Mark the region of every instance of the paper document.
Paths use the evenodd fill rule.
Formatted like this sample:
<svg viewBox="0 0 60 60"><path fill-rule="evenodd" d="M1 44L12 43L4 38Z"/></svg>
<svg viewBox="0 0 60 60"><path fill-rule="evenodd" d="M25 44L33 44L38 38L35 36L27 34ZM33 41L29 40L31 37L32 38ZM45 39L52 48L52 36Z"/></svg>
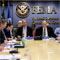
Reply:
<svg viewBox="0 0 60 60"><path fill-rule="evenodd" d="M14 56L12 55L0 55L0 60L5 59L10 59ZM21 55L13 55L16 57L21 57Z"/></svg>

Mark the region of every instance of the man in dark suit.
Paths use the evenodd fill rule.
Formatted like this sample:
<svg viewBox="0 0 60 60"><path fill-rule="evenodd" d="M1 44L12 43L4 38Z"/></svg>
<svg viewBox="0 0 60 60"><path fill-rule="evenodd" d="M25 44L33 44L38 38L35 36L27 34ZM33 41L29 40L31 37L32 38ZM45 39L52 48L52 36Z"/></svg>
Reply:
<svg viewBox="0 0 60 60"><path fill-rule="evenodd" d="M56 35L54 33L53 29L49 26L47 26L47 22L45 21L43 21L42 24L42 26L37 29L36 32L36 36L42 36L42 37L46 36L47 38L47 36L51 37L55 37L56 39Z"/></svg>
<svg viewBox="0 0 60 60"><path fill-rule="evenodd" d="M4 46L7 44L7 40L3 30L6 26L6 21L4 20L0 20L0 50L3 50Z"/></svg>
<svg viewBox="0 0 60 60"><path fill-rule="evenodd" d="M13 26L13 24L7 24L7 26L4 30L6 36L8 40L12 40L13 38L12 34L13 36L13 30L12 32Z"/></svg>
<svg viewBox="0 0 60 60"><path fill-rule="evenodd" d="M1 29L0 31L0 44L4 43L5 38L3 33Z"/></svg>
<svg viewBox="0 0 60 60"><path fill-rule="evenodd" d="M4 49L5 48L1 45L4 40L2 39L1 38L1 20L0 23L0 51Z"/></svg>
<svg viewBox="0 0 60 60"><path fill-rule="evenodd" d="M25 20L23 20L22 23L23 26L19 28L18 28L17 32L17 36L19 39L23 37L33 36L32 35L32 29L28 26L27 25L27 21Z"/></svg>
<svg viewBox="0 0 60 60"><path fill-rule="evenodd" d="M22 20L18 21L17 26L16 28L13 28L13 34L15 38L17 35L17 33L16 35L18 28L20 28L22 25L22 21L20 21Z"/></svg>

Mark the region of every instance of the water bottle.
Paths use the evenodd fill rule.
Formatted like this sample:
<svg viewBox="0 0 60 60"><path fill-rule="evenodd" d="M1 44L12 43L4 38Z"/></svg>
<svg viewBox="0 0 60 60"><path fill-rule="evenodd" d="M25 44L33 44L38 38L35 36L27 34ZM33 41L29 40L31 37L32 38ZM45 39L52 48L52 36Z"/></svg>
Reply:
<svg viewBox="0 0 60 60"><path fill-rule="evenodd" d="M25 38L23 36L22 41L23 46L25 46Z"/></svg>
<svg viewBox="0 0 60 60"><path fill-rule="evenodd" d="M16 60L15 56L13 55L11 60Z"/></svg>

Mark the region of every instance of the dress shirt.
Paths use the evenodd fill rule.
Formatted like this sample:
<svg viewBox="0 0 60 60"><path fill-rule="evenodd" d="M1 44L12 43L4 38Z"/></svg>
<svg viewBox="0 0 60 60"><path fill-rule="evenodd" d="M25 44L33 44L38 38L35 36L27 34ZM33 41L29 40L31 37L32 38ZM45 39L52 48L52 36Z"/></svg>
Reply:
<svg viewBox="0 0 60 60"><path fill-rule="evenodd" d="M43 36L48 36L47 27L44 28L43 26Z"/></svg>

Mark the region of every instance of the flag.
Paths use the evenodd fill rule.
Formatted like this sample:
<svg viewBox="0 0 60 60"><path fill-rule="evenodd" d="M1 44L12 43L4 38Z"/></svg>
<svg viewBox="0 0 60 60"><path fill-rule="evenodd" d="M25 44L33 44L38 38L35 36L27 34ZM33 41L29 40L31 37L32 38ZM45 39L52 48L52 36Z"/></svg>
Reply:
<svg viewBox="0 0 60 60"><path fill-rule="evenodd" d="M33 37L35 37L35 29L33 32Z"/></svg>
<svg viewBox="0 0 60 60"><path fill-rule="evenodd" d="M2 4L2 12L1 19L5 19L5 15L4 8L4 4Z"/></svg>
<svg viewBox="0 0 60 60"><path fill-rule="evenodd" d="M6 23L12 23L11 16L10 12L11 14L10 9L10 5L8 3L8 15L7 13L8 22Z"/></svg>
<svg viewBox="0 0 60 60"><path fill-rule="evenodd" d="M33 33L33 37L35 37L35 33L36 29L35 26L36 28L34 21L33 21L31 26L32 28Z"/></svg>

